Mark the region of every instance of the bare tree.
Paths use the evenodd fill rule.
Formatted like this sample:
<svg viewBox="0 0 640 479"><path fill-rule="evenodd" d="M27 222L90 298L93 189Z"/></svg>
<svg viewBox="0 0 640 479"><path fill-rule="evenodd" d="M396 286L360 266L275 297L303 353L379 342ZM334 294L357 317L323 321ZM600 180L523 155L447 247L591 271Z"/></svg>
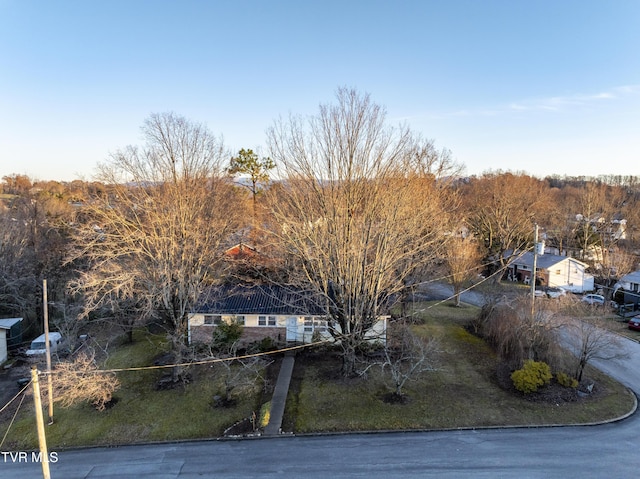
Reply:
<svg viewBox="0 0 640 479"><path fill-rule="evenodd" d="M264 382L264 371L271 361L262 356L248 356L238 357L238 349L243 329L241 325L236 322L222 324L216 328L211 341L208 346L207 354L197 356L198 360L214 358L221 360L213 364L215 377L222 380L224 388L224 397L215 400L216 405L227 406L234 403L233 394L241 394L244 390L255 388L257 383Z"/></svg>
<svg viewBox="0 0 640 479"><path fill-rule="evenodd" d="M295 264L290 280L298 285L315 292L326 302L333 325L331 329L343 348L343 375L354 375L356 349L392 297L402 289L408 276L430 258L444 242L441 223L447 189L444 177L453 171L448 152L436 150L431 142L422 141L404 127L393 129L386 125L384 109L372 102L369 97L347 89L339 89L336 105L321 105L319 115L306 119L291 117L288 122L279 121L268 133L271 155L280 169L283 184L276 201L272 202L274 221L272 232Z"/></svg>
<svg viewBox="0 0 640 479"><path fill-rule="evenodd" d="M593 360L604 360L621 359L627 356L621 352L619 338L607 330L602 317L593 317L587 319L575 320L570 323L567 328L567 333L565 337L570 349L575 355L575 377L579 382L582 381L584 370Z"/></svg>
<svg viewBox="0 0 640 479"><path fill-rule="evenodd" d="M214 368L215 374L217 378L222 378L224 386L224 401L221 402L222 405L231 405L234 401L234 395L241 394L248 389L252 389L265 380L264 375L265 368L269 365L270 362L260 357L237 358L234 350L226 356L217 356L221 359L226 359L226 360L215 363Z"/></svg>
<svg viewBox="0 0 640 479"><path fill-rule="evenodd" d="M49 303L51 313L50 320L56 330L61 333L67 344L69 351L73 353L78 345L79 335L83 322L79 319L82 312L82 305L72 301L68 298L64 298L62 302L58 303L52 302Z"/></svg>
<svg viewBox="0 0 640 479"><path fill-rule="evenodd" d="M406 324L394 324L392 332L384 349L384 359L381 365L383 372L387 374L393 386L395 400L401 400L404 396L404 387L407 382L418 379L421 374L428 371L433 371L437 369L437 356L439 352L439 342L433 338L426 340L413 333L410 326Z"/></svg>
<svg viewBox="0 0 640 479"><path fill-rule="evenodd" d="M534 224L538 215L546 209L549 197L545 183L527 175L507 173L490 173L472 180L464 190L471 229L487 248L489 258L499 264L503 271L518 254L532 244ZM496 274L495 281L499 281L502 277Z"/></svg>
<svg viewBox="0 0 640 479"><path fill-rule="evenodd" d="M503 360L520 366L526 360L543 361L551 365L558 364L562 357L559 334L564 325L564 319L559 303L549 301L536 303L534 310L532 311L529 295L523 295L508 304L504 302L498 303L490 303L484 306L479 320L480 324L478 330L493 346Z"/></svg>
<svg viewBox="0 0 640 479"><path fill-rule="evenodd" d="M34 265L35 260L33 250L29 246L27 237L24 233L23 224L15 220L9 212L1 212L0 219L0 300L4 314L12 314L26 316L31 304L30 298L36 295L36 286L37 280Z"/></svg>
<svg viewBox="0 0 640 479"><path fill-rule="evenodd" d="M48 279L50 284L50 298L55 301L59 299L71 271L62 267L63 258L68 239L67 234L68 226L73 220L73 211L67 201L66 190L59 182L41 182L32 184L26 176L19 175L11 177L4 177L2 187L10 201L0 203L0 313L24 317L23 327L24 331L39 332L42 327L42 314L41 289L42 279Z"/></svg>
<svg viewBox="0 0 640 479"><path fill-rule="evenodd" d="M235 227L234 191L223 172L223 163L228 157L221 141L211 134L207 128L172 113L151 115L142 129L146 139L145 148L129 147L112 155L110 161L100 166L100 179L106 186L104 193L91 198L84 213L84 220L76 231L76 247L71 258L87 263L87 268L72 287L85 295L87 312L111 305L113 301L125 301L143 308L136 315L161 317L168 324L174 353L180 353L186 341L188 315L197 301L203 286L215 280L215 268L221 257L222 243Z"/></svg>
<svg viewBox="0 0 640 479"><path fill-rule="evenodd" d="M469 236L465 237L458 235L454 235L448 243L448 246L444 252L444 260L448 275L449 283L453 286L455 303L456 306L460 306L460 296L463 288L478 276L481 259L480 249L474 237Z"/></svg>
<svg viewBox="0 0 640 479"><path fill-rule="evenodd" d="M93 353L83 351L72 360L58 363L53 372L54 402L60 402L63 408L70 407L80 402L89 401L99 410L104 410L107 404L112 400L113 394L119 387L119 381L114 373L103 372L98 369Z"/></svg>

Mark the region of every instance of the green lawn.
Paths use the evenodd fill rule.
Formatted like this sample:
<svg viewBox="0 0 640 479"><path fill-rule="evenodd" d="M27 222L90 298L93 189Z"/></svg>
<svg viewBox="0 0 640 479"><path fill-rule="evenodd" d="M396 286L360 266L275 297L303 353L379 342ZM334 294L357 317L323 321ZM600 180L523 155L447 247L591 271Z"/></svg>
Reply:
<svg viewBox="0 0 640 479"><path fill-rule="evenodd" d="M569 423L573 424L590 422L617 417L629 411L633 404L633 396L621 385L592 371L588 373L598 381L599 396L572 403L542 404L526 400L499 387L496 380L496 368L498 360L484 342L466 331L464 324L478 312L474 307L453 308L447 303L432 307L431 303L416 304L424 323L414 327L419 334L439 338L442 351L437 371L423 373L420 380L409 384L405 389L410 399L408 404L388 404L381 399L388 390L378 369L370 369L366 380L360 378L348 380L337 377L333 372L339 367L339 357L318 353L296 359L299 364L294 377L294 386L288 401L285 426L298 433L329 431L405 429L432 429L489 426Z"/></svg>
<svg viewBox="0 0 640 479"><path fill-rule="evenodd" d="M194 379L191 383L173 390L156 391L154 387L163 370L132 371L117 373L122 387L114 394L118 401L112 408L99 412L89 405L80 405L67 409L55 406L55 424L46 427L47 440L50 448L70 446L109 445L140 442L220 437L225 429L237 421L250 416L259 406L260 386L256 387L255 393L241 396L233 408L213 408L212 397L220 392L220 384L211 367L205 365L191 368L190 372ZM106 366L112 368L151 365L155 357L166 349L163 336L152 336L137 331L135 343L120 345L111 355ZM37 447L37 436L31 395L23 403L21 414L12 427L3 446L7 450L21 450ZM4 415L0 429L4 434L10 418Z"/></svg>
<svg viewBox="0 0 640 479"><path fill-rule="evenodd" d="M497 358L484 342L468 332L464 326L479 310L473 306L454 307L449 304L421 303L415 305L415 315L422 319L413 328L420 335L439 338L440 352L437 371L424 373L418 381L410 383L404 388L410 399L407 404L388 404L381 399L390 390L377 368L370 369L366 378L344 380L339 376L340 357L329 348L298 355L287 403L283 430L298 433L406 429L432 429L488 426L569 423L585 423L616 417L630 411L634 398L624 387L592 370L586 373L597 381L597 395L576 403L542 404L529 401L500 388L496 379ZM229 408L213 408L212 397L221 392L221 378L209 364L191 368L192 381L178 389L158 391L153 388L164 370L129 371L117 373L122 387L114 394L118 402L111 408L100 413L89 405L81 405L66 409L55 407L55 424L46 427L48 444L51 449L73 446L110 445L140 442L220 437L226 428L254 413L261 419L262 385L257 385L253 391L238 396L236 405ZM134 344L122 344L114 348L105 367L114 368L151 365L156 357L166 350L165 337L137 331ZM24 450L38 447L32 399L28 396L3 445L3 450ZM6 411L0 419L0 433L5 434L12 414Z"/></svg>

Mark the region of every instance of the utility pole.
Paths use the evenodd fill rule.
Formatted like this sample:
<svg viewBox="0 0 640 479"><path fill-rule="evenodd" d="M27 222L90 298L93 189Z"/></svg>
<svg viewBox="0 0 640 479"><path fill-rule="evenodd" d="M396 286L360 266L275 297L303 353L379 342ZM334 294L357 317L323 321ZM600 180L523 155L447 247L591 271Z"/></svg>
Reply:
<svg viewBox="0 0 640 479"><path fill-rule="evenodd" d="M52 376L51 371L51 351L49 337L48 305L47 294L47 280L43 278L43 306L44 326L46 350L47 373L48 393L49 406L48 411L49 421L49 425L53 424L54 420L53 401Z"/></svg>
<svg viewBox="0 0 640 479"><path fill-rule="evenodd" d="M534 239L533 262L531 278L531 298L532 304L531 308L532 320L535 312L535 297L536 275L537 264L538 248L538 225L536 222L534 229Z"/></svg>
<svg viewBox="0 0 640 479"><path fill-rule="evenodd" d="M49 460L45 433L44 422L38 377L38 372L37 367L35 364L32 368L32 374L33 392L35 408L37 428L40 452L40 461L42 466L43 478L46 479L50 479Z"/></svg>

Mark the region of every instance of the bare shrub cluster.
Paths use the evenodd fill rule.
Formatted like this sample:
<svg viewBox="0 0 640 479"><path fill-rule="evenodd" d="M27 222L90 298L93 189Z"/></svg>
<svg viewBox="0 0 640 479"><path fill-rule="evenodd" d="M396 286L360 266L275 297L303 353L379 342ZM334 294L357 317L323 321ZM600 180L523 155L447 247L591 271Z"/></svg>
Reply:
<svg viewBox="0 0 640 479"><path fill-rule="evenodd" d="M503 302L497 303L489 303L483 307L479 318L476 324L476 329L494 348L502 360L519 367L527 360L543 361L553 366L560 367L563 361L563 355L559 342L559 333L565 322L554 306L549 303L541 304L536 304L536 308L532 311L530 298L523 296L510 303Z"/></svg>
<svg viewBox="0 0 640 479"><path fill-rule="evenodd" d="M113 398L113 394L121 385L114 372L103 372L98 367L93 353L87 352L80 352L73 360L58 363L53 373L53 390L54 402L60 403L62 407L67 408L84 401L88 401L101 412Z"/></svg>

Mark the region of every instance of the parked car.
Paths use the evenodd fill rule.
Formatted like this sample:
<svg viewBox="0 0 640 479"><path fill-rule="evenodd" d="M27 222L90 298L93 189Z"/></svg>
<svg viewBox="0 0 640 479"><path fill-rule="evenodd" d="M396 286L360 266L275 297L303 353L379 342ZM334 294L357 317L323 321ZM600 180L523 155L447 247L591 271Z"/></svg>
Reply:
<svg viewBox="0 0 640 479"><path fill-rule="evenodd" d="M634 316L636 317L631 318L628 323L628 328L632 330L640 331L640 316Z"/></svg>
<svg viewBox="0 0 640 479"><path fill-rule="evenodd" d="M543 290L539 289L535 289L534 292L534 296L537 298L544 298L546 297L546 293Z"/></svg>
<svg viewBox="0 0 640 479"><path fill-rule="evenodd" d="M42 355L46 353L46 348L45 335L43 334L38 337L32 341L30 348L26 352L26 356L31 356ZM57 332L50 332L49 335L50 352L53 353L61 351L64 348L65 344L63 339L61 333Z"/></svg>
<svg viewBox="0 0 640 479"><path fill-rule="evenodd" d="M549 287L546 289L546 293L549 298L559 298L565 296L566 296L567 292L566 290L560 287Z"/></svg>
<svg viewBox="0 0 640 479"><path fill-rule="evenodd" d="M605 300L604 296L597 294L588 294L582 297L582 301L583 301L591 305L604 306L605 302Z"/></svg>
<svg viewBox="0 0 640 479"><path fill-rule="evenodd" d="M549 298L555 299L567 295L567 291L562 288L558 287L545 287L541 289L536 288L534 293L534 297Z"/></svg>

